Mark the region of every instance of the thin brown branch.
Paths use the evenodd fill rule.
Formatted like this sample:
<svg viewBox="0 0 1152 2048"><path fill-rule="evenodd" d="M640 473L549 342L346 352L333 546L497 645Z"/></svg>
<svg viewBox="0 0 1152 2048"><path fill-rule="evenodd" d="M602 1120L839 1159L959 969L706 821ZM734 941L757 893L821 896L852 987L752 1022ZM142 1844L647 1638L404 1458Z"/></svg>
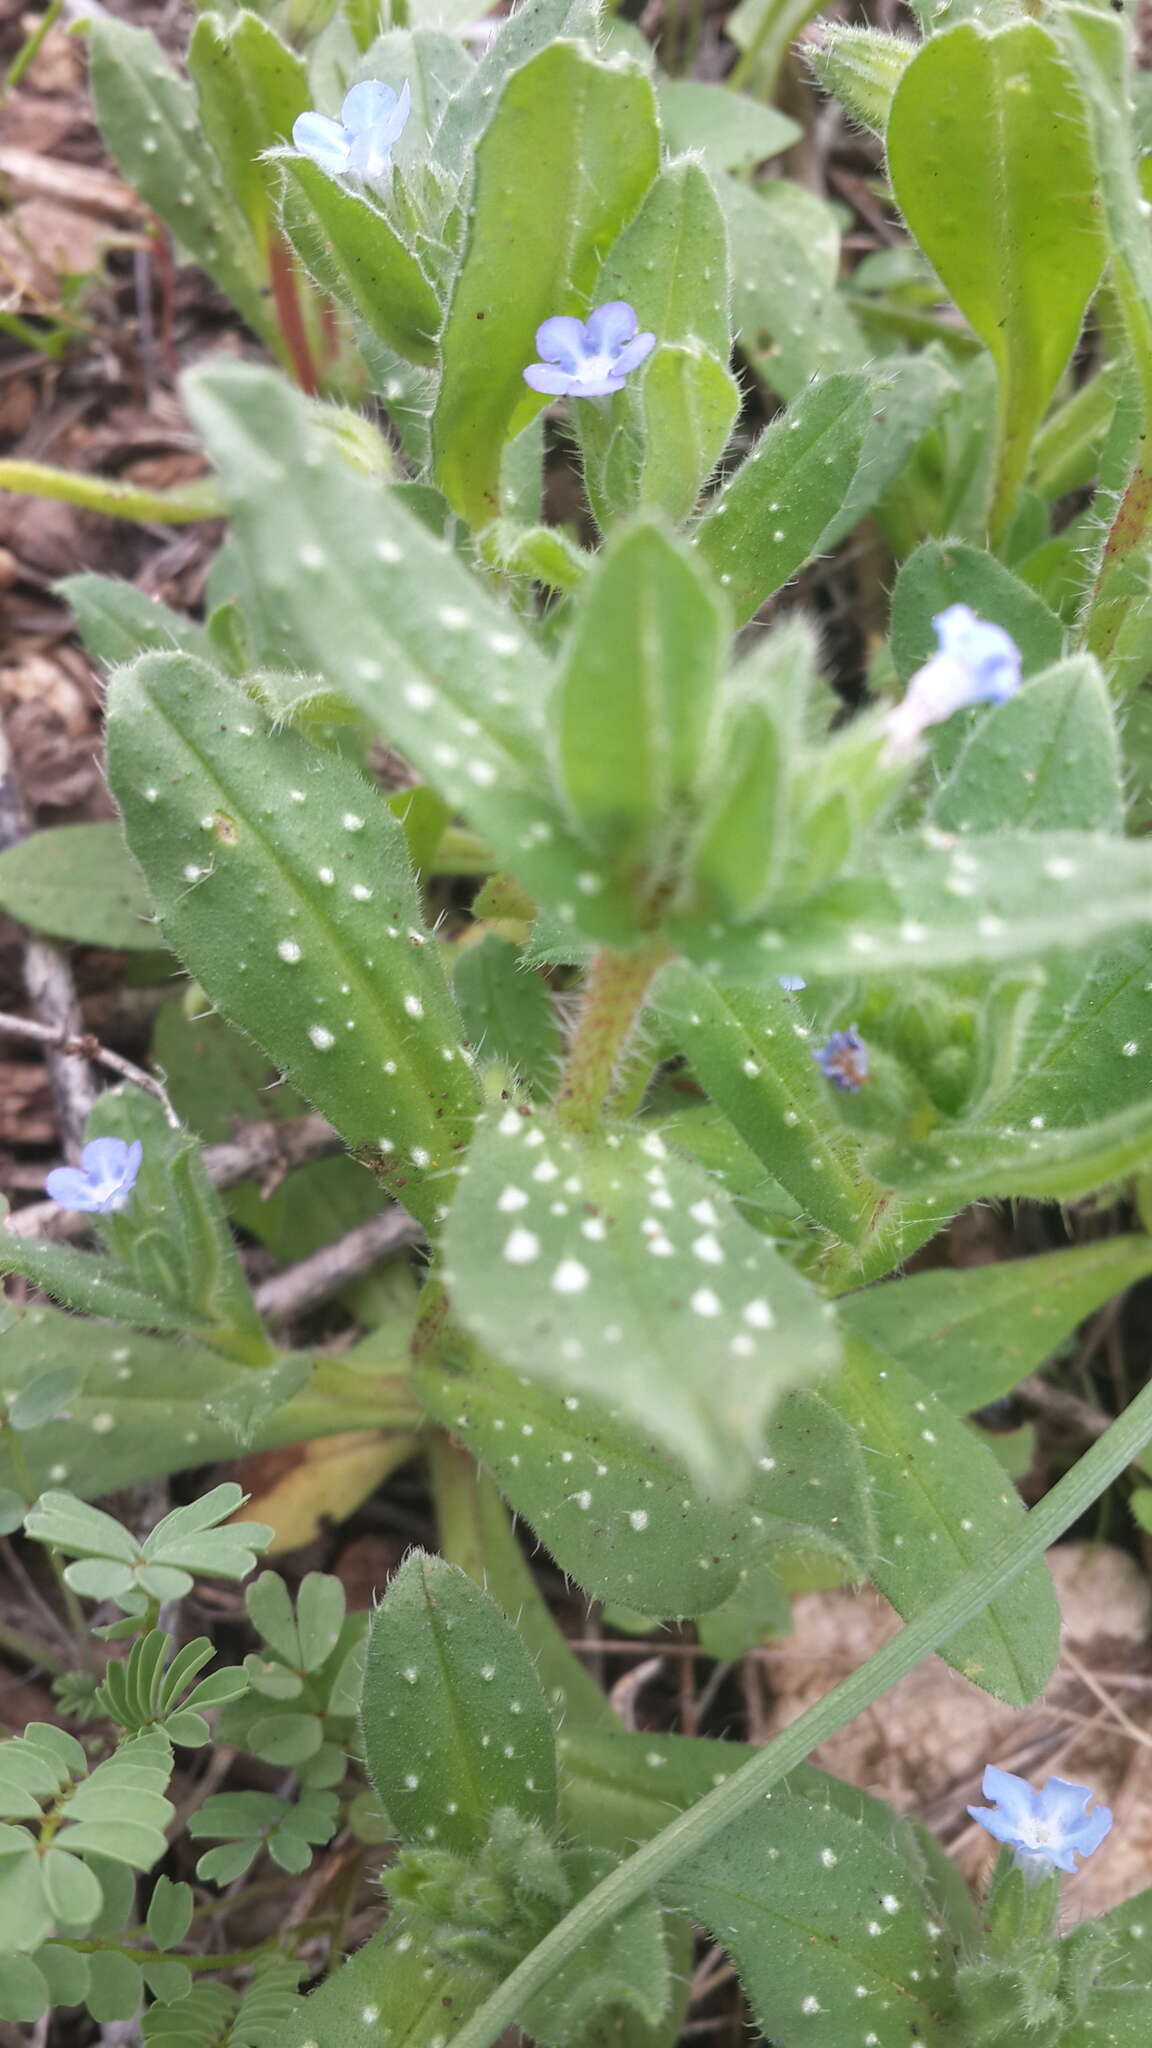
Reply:
<svg viewBox="0 0 1152 2048"><path fill-rule="evenodd" d="M93 1061L152 1095L160 1102L171 1128L180 1129L180 1120L162 1083L143 1069L113 1050L104 1046L91 1034L81 1029L77 1031L0 1012L0 1034L29 1039L55 1049L70 1058Z"/></svg>
<svg viewBox="0 0 1152 2048"><path fill-rule="evenodd" d="M270 1321L293 1316L336 1292L344 1284L365 1274L382 1261L422 1241L421 1227L400 1208L393 1206L313 1254L262 1283L255 1290L255 1302L262 1317Z"/></svg>

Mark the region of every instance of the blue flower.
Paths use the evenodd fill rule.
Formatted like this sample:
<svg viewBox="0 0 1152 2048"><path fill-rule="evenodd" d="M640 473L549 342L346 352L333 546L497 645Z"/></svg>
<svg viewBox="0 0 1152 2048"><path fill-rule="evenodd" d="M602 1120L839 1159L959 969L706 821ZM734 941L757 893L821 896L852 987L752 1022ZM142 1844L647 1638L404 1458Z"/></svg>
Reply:
<svg viewBox="0 0 1152 2048"><path fill-rule="evenodd" d="M143 1155L143 1147L140 1141L127 1142L116 1137L101 1137L90 1142L82 1149L80 1167L63 1166L50 1172L45 1181L45 1191L53 1201L68 1209L94 1213L110 1213L125 1207L135 1185Z"/></svg>
<svg viewBox="0 0 1152 2048"><path fill-rule="evenodd" d="M593 311L586 323L568 314L546 319L537 330L535 340L542 361L531 364L523 370L523 378L535 390L544 394L589 397L606 395L623 389L627 375L647 358L657 343L652 332L638 333L636 311L625 301L611 301Z"/></svg>
<svg viewBox="0 0 1152 2048"><path fill-rule="evenodd" d="M1025 1779L990 1765L984 1772L982 1788L985 1797L997 1803L991 1807L968 1806L968 1813L997 1840L1014 1848L1016 1865L1035 1878L1054 1868L1075 1875L1077 1854L1086 1857L1093 1853L1112 1828L1113 1816L1108 1808L1098 1805L1091 1814L1086 1811L1094 1795L1089 1788L1050 1776L1042 1791L1036 1791Z"/></svg>
<svg viewBox="0 0 1152 2048"><path fill-rule="evenodd" d="M803 977L796 975L782 975L777 977L779 985L782 989L788 992L797 992L805 989L807 985Z"/></svg>
<svg viewBox="0 0 1152 2048"><path fill-rule="evenodd" d="M922 732L962 709L982 702L1003 703L1015 693L1021 681L1021 652L1004 628L978 617L967 604L955 603L933 618L939 651L911 677L903 702L889 710L884 720L890 757L898 759L913 755Z"/></svg>
<svg viewBox="0 0 1152 2048"><path fill-rule="evenodd" d="M823 1046L814 1050L813 1056L823 1075L842 1091L857 1092L869 1078L870 1066L868 1050L855 1024L842 1031L834 1032Z"/></svg>
<svg viewBox="0 0 1152 2048"><path fill-rule="evenodd" d="M406 81L399 94L382 81L368 80L353 86L344 99L339 122L312 110L297 117L292 130L294 146L332 176L346 175L364 182L378 181L388 169L391 152L406 126L411 110L411 91Z"/></svg>

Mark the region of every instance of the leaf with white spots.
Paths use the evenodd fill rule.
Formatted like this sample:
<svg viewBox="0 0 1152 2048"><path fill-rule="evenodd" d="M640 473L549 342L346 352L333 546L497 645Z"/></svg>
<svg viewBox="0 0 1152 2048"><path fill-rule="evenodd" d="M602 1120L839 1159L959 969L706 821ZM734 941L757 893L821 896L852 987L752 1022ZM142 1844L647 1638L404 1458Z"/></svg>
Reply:
<svg viewBox="0 0 1152 2048"><path fill-rule="evenodd" d="M697 1486L730 1498L753 1476L769 1415L790 1387L817 1379L837 1363L838 1345L828 1312L813 1291L746 1220L709 1175L672 1154L657 1134L613 1129L588 1140L571 1134L553 1115L510 1108L487 1119L479 1132L446 1226L446 1279L459 1317L484 1347L534 1379L611 1402L621 1416L683 1462Z"/></svg>
<svg viewBox="0 0 1152 2048"><path fill-rule="evenodd" d="M802 391L785 414L772 421L704 513L694 533L697 547L730 595L736 623L747 621L766 598L788 581L818 547L823 532L841 506L853 478L870 412L870 381L864 373L837 373Z"/></svg>
<svg viewBox="0 0 1152 2048"><path fill-rule="evenodd" d="M561 1825L584 1840L626 1853L667 1826L671 1814L692 1807L759 1754L754 1745L712 1738L596 1730L575 1719L567 1722L558 1739L561 1776ZM788 1774L786 1788L769 1795L771 1805L765 1816L786 1830L800 1800L808 1805L810 1836L831 1807L854 1823L871 1829L886 1848L894 1848L905 1863L922 1871L938 1919L966 1945L977 1936L975 1902L955 1866L930 1833L910 1817L897 1815L886 1802L813 1766L804 1763Z"/></svg>
<svg viewBox="0 0 1152 2048"><path fill-rule="evenodd" d="M170 1473L236 1456L239 1399L249 1391L280 1395L244 1436L249 1449L272 1450L322 1437L378 1428L395 1434L398 1457L407 1454L422 1417L401 1376L411 1333L411 1309L394 1309L392 1322L337 1361L286 1353L266 1372L238 1372L233 1362L195 1342L145 1335L119 1324L90 1321L34 1305L3 1333L1 1398L8 1398L63 1364L82 1370L83 1384L51 1423L22 1435L21 1450L35 1487L65 1486L80 1497L95 1497ZM0 1447L0 1485L14 1485L17 1476Z"/></svg>
<svg viewBox="0 0 1152 2048"><path fill-rule="evenodd" d="M597 930L595 897L608 881L637 900L637 924L643 924L646 904L674 885L686 814L701 783L728 632L724 610L702 564L654 523L637 522L608 544L585 586L557 688L554 713L559 778L568 808L589 848L586 904L581 926Z"/></svg>
<svg viewBox="0 0 1152 2048"><path fill-rule="evenodd" d="M474 1348L449 1345L445 1364L420 1371L417 1385L433 1417L460 1438L493 1474L514 1511L532 1527L565 1573L592 1596L662 1618L702 1614L720 1606L736 1588L746 1567L780 1549L820 1551L862 1575L872 1559L873 1535L864 1460L855 1434L819 1396L801 1390L785 1396L775 1411L749 1484L739 1497L723 1502L700 1497L684 1464L650 1434L629 1423L601 1400L562 1392L506 1368Z"/></svg>
<svg viewBox="0 0 1152 2048"><path fill-rule="evenodd" d="M993 707L976 721L950 776L934 796L930 813L934 824L944 830L968 833L1009 829L1119 831L1123 828L1124 793L1118 730L1103 676L1092 657L1081 655L1052 666L1025 683L1006 703Z"/></svg>
<svg viewBox="0 0 1152 2048"><path fill-rule="evenodd" d="M463 2022L491 1991L491 1981L479 1971L455 1968L422 1952L408 1935L388 1927L377 1933L308 1998L276 2036L283 2048L362 2048L446 2048L450 2032Z"/></svg>
<svg viewBox="0 0 1152 2048"><path fill-rule="evenodd" d="M432 1223L438 1198L428 1177L452 1168L467 1137L476 1088L460 1046L459 1026L434 945L428 944L401 826L381 796L354 769L290 731L279 730L235 688L184 656L151 654L116 675L109 702L109 774L123 811L128 840L146 874L168 938L220 1011L254 1039L424 1222Z"/></svg>
<svg viewBox="0 0 1152 2048"><path fill-rule="evenodd" d="M940 2048L962 2048L953 1995L954 1953L937 1920L919 1866L879 1831L831 1804L819 1812L813 1802L778 1790L757 1810L741 1818L677 1871L662 1893L668 1902L684 1907L728 1949L759 2025L778 2048Z"/></svg>
<svg viewBox="0 0 1152 2048"><path fill-rule="evenodd" d="M981 1561L982 1556L1016 1530L1023 1541L1025 1510L990 1450L924 1384L857 1334L847 1334L844 1367L827 1392L870 1456L878 1547L871 1577L903 1618L912 1620ZM940 1654L974 1684L1015 1706L1025 1706L1044 1690L1055 1666L1059 1644L1059 1612L1049 1573L1041 1561L1022 1574L976 1618L940 1646Z"/></svg>
<svg viewBox="0 0 1152 2048"><path fill-rule="evenodd" d="M866 1288L844 1297L837 1303L840 1320L914 1373L954 1412L962 1415L1006 1395L1029 1373L1036 1370L1091 1314L1152 1271L1152 1239L1121 1234L1030 1258L1013 1258L997 1264L919 1272L902 1278L897 1287Z"/></svg>
<svg viewBox="0 0 1152 2048"><path fill-rule="evenodd" d="M694 915L669 918L668 933L706 972L754 981L785 973L827 976L897 973L1009 961L1065 949L1097 947L1109 936L1152 923L1152 844L1091 832L1010 832L959 837L928 830L924 834L877 838L857 874L833 883L766 923L717 931Z"/></svg>
<svg viewBox="0 0 1152 2048"><path fill-rule="evenodd" d="M675 1044L688 1056L704 1089L769 1172L791 1193L814 1222L850 1243L863 1241L887 1192L861 1171L853 1139L837 1112L828 1087L812 1057L813 1039L801 1005L773 980L758 989L718 985L680 962L663 971L653 993L654 1008L668 1025Z"/></svg>
<svg viewBox="0 0 1152 2048"><path fill-rule="evenodd" d="M229 558L256 662L263 668L302 672L334 696L355 706L491 844L499 858L544 900L569 902L585 859L550 785L543 716L551 668L522 623L469 569L459 553L425 526L399 489L350 466L306 399L270 370L218 358L187 378L183 391L191 415L216 465L233 516Z"/></svg>
<svg viewBox="0 0 1152 2048"><path fill-rule="evenodd" d="M494 1602L457 1567L415 1551L404 1562L372 1618L362 1700L363 1733L368 1770L400 1839L468 1853L487 1841L492 1815L502 1807L550 1828L556 1812L556 1766L552 1724L540 1682L522 1640Z"/></svg>

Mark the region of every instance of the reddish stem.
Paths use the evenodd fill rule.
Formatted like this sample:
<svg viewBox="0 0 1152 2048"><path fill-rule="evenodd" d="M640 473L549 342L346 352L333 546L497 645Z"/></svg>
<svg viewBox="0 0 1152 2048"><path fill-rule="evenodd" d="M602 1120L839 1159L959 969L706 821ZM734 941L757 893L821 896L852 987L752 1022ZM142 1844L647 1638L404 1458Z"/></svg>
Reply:
<svg viewBox="0 0 1152 2048"><path fill-rule="evenodd" d="M319 378L305 326L299 293L297 276L290 251L281 236L272 235L269 245L270 280L280 328L296 380L306 394L316 396L320 387Z"/></svg>

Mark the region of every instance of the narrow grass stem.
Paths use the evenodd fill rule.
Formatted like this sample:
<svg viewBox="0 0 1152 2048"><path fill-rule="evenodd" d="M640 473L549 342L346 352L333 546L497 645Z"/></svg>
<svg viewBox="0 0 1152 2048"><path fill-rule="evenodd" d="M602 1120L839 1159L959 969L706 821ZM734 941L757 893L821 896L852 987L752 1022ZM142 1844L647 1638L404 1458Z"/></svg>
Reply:
<svg viewBox="0 0 1152 2048"><path fill-rule="evenodd" d="M730 1778L615 1869L576 1906L521 1963L452 2038L452 2048L489 2048L563 1965L599 1929L659 1886L661 1880L749 1811L821 1743L863 1711L978 1614L1074 1524L1152 1438L1152 1382L1028 1516L1024 1531L1009 1534L974 1568L846 1680L833 1689Z"/></svg>

